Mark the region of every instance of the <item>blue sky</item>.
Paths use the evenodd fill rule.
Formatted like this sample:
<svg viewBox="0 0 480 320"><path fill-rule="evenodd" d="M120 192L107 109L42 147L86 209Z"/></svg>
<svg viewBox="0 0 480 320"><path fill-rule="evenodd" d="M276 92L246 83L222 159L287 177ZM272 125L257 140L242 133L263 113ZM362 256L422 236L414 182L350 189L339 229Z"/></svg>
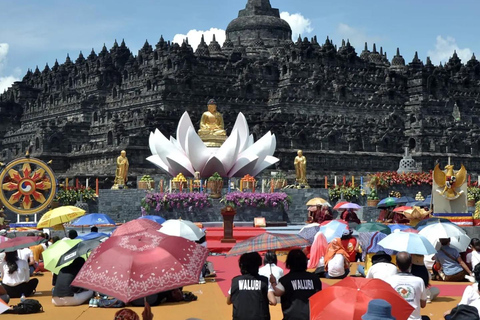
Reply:
<svg viewBox="0 0 480 320"><path fill-rule="evenodd" d="M21 79L28 69L37 66L42 70L47 62L51 67L57 58L60 63L64 61L68 52L74 61L81 50L87 56L93 47L97 54L105 43L109 50L116 38L119 42L124 38L127 45L135 54L147 40L154 46L162 34L166 40L181 41L183 35L188 35L190 44L195 46L203 32L211 39L211 33L216 33L219 42L224 40L224 31L230 21L238 16L238 10L244 8L247 0L138 0L134 1L118 0L61 0L1 0L0 5L0 93L15 80ZM314 0L270 0L272 6L280 9L282 15L291 25L297 39L299 33L310 38L315 34L322 43L328 35L337 45L341 44L342 38L349 38L359 54L363 48L363 42L368 41L370 50L374 41L379 49L381 45L391 60L398 46L407 63L411 60L416 50L423 61L429 55L435 64L449 59L455 49L464 63L475 51L480 59L480 20L478 16L480 5L479 0L458 0L454 2L445 0L350 0L336 1Z"/></svg>

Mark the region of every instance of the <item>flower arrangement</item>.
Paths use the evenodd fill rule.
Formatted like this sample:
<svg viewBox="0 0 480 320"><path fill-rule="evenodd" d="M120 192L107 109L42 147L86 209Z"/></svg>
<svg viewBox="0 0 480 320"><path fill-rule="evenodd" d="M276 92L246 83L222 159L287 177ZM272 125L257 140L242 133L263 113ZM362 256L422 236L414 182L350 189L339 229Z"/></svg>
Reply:
<svg viewBox="0 0 480 320"><path fill-rule="evenodd" d="M208 181L219 181L223 180L223 179L218 172L215 172L213 175L208 178Z"/></svg>
<svg viewBox="0 0 480 320"><path fill-rule="evenodd" d="M432 185L432 171L427 172L415 173L410 172L408 173L398 173L394 171L389 171L387 172L379 172L368 176L367 186L371 188L386 189L391 186L401 184L409 186L426 184L428 185Z"/></svg>
<svg viewBox="0 0 480 320"><path fill-rule="evenodd" d="M183 208L191 211L195 208L203 209L205 207L211 207L211 200L209 199L207 194L197 193L198 192L190 193L157 193L149 192L141 201L141 206L142 214L144 214L152 209L156 211L166 210L181 209Z"/></svg>
<svg viewBox="0 0 480 320"><path fill-rule="evenodd" d="M476 202L480 200L480 189L479 187L475 185L474 187L473 185L468 187L467 188L467 200L473 200Z"/></svg>
<svg viewBox="0 0 480 320"><path fill-rule="evenodd" d="M334 203L341 198L343 193L343 198L348 201L351 201L359 198L361 194L360 186L351 186L351 183L349 183L345 185L341 184L338 185L328 189L329 197L331 203Z"/></svg>
<svg viewBox="0 0 480 320"><path fill-rule="evenodd" d="M62 205L73 205L77 202L81 200L86 201L96 201L97 197L94 189L82 187L77 188L75 187L68 187L65 189L60 189L55 196L54 201L58 201Z"/></svg>
<svg viewBox="0 0 480 320"><path fill-rule="evenodd" d="M238 207L244 207L248 206L257 207L270 207L274 208L279 207L288 210L288 208L291 203L291 199L285 192L263 193L241 192L233 192L225 195L220 201L227 206Z"/></svg>

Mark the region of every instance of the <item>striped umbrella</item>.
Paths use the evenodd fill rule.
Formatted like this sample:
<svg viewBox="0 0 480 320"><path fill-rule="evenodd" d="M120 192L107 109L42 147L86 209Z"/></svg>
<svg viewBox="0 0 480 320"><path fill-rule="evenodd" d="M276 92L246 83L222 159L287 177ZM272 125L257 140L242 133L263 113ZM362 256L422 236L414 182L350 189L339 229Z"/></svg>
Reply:
<svg viewBox="0 0 480 320"><path fill-rule="evenodd" d="M244 253L255 252L284 249L296 247L303 247L308 246L312 243L295 234L280 234L264 233L257 236L248 239L238 243L227 253L227 256L239 255Z"/></svg>

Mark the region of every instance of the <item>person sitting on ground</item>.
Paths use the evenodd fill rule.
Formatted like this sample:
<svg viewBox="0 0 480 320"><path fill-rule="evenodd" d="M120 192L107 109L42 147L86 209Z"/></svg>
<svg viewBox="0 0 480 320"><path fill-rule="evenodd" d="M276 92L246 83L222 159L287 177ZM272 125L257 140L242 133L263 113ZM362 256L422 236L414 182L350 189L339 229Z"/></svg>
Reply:
<svg viewBox="0 0 480 320"><path fill-rule="evenodd" d="M397 267L399 268L400 272L387 278L385 281L391 285L395 291L402 293L402 297L415 309L409 317L410 320L429 320L429 316L421 316L421 309L426 306L427 295L424 283L422 279L411 274L410 271L412 264L412 258L410 254L406 252L399 252L396 256Z"/></svg>
<svg viewBox="0 0 480 320"><path fill-rule="evenodd" d="M66 237L62 238L62 240L75 239L78 235L77 231L72 229L70 230L69 230Z"/></svg>
<svg viewBox="0 0 480 320"><path fill-rule="evenodd" d="M369 301L368 306L367 312L360 318L363 320L396 320L396 318L391 314L392 308L391 304L385 300L381 299L374 299Z"/></svg>
<svg viewBox="0 0 480 320"><path fill-rule="evenodd" d="M425 287L427 292L427 303L429 303L433 300L439 295L440 291L438 288L430 286L430 274L424 262L424 256L422 255L412 254L412 262L411 273L415 276L420 277L424 282Z"/></svg>
<svg viewBox="0 0 480 320"><path fill-rule="evenodd" d="M250 252L242 255L239 259L239 267L242 275L232 278L231 287L228 293L227 300L228 305L233 304L233 319L238 320L270 320L269 304L276 305L276 301L273 289L269 284L269 280L265 277L258 274L258 270L262 263L261 256L256 252Z"/></svg>
<svg viewBox="0 0 480 320"><path fill-rule="evenodd" d="M92 226L90 230L90 232L91 232L94 233L92 232L98 233L98 227L96 226Z"/></svg>
<svg viewBox="0 0 480 320"><path fill-rule="evenodd" d="M352 234L354 234L352 230L347 228L344 231L341 238L341 242L346 251L349 256L349 262L353 262L357 261L357 254L360 250L359 242L357 240Z"/></svg>
<svg viewBox="0 0 480 320"><path fill-rule="evenodd" d="M361 224L361 222L357 215L353 209L346 209L348 210L344 210L341 215L341 219L347 222L353 222L359 224Z"/></svg>
<svg viewBox="0 0 480 320"><path fill-rule="evenodd" d="M472 238L470 243L470 247L472 250L471 252L467 254L466 258L466 262L470 269L473 270L478 263L480 263L480 239L476 238Z"/></svg>
<svg viewBox="0 0 480 320"><path fill-rule="evenodd" d="M316 222L320 224L324 222L325 221L333 220L333 215L331 209L327 204L323 204L320 208L320 206L317 206L317 212L316 210L313 214L313 222Z"/></svg>
<svg viewBox="0 0 480 320"><path fill-rule="evenodd" d="M381 209L377 222L382 222L389 223L393 221L394 215L395 214L393 211L394 207L387 207Z"/></svg>
<svg viewBox="0 0 480 320"><path fill-rule="evenodd" d="M286 267L291 270L287 275L283 276L278 282L272 274L270 277L270 282L274 290L275 296L281 296L281 304L284 320L306 319L310 319L309 308L309 298L314 294L322 289L322 284L320 280L316 275L306 271L307 267L307 257L300 249L293 249L288 253L286 261Z"/></svg>
<svg viewBox="0 0 480 320"><path fill-rule="evenodd" d="M84 258L78 256L71 264L67 266L62 268L59 272L56 278L53 290L52 297L52 303L56 306L75 306L80 305L88 301L93 295L93 291L75 287L71 286L71 284L82 267L85 262Z"/></svg>
<svg viewBox="0 0 480 320"><path fill-rule="evenodd" d="M466 287L464 291L460 303L459 301L459 305L467 305L476 308L476 312L480 317L480 264L477 264L474 269L474 272L476 283L470 285ZM445 314L452 314L448 310ZM444 318L447 319L447 317Z"/></svg>
<svg viewBox="0 0 480 320"><path fill-rule="evenodd" d="M35 270L36 266L36 264L33 252L31 248L26 248L18 249L18 258L27 262L29 267L29 272L30 276L32 276ZM36 235L32 232L30 232L26 234L29 237L33 237Z"/></svg>
<svg viewBox="0 0 480 320"><path fill-rule="evenodd" d="M23 293L27 297L32 295L38 284L38 279L34 278L30 279L30 275L28 263L24 260L18 258L18 254L16 250L12 252L6 252L4 260L0 262L0 269L2 273L2 285L10 298L20 298Z"/></svg>
<svg viewBox="0 0 480 320"><path fill-rule="evenodd" d="M440 278L445 281L464 281L466 280L465 276L473 276L472 272L461 258L459 252L454 248L450 246L450 238L443 238L439 240L442 246L437 252L434 257L436 264L435 268L437 269L442 268L439 272Z"/></svg>
<svg viewBox="0 0 480 320"><path fill-rule="evenodd" d="M328 244L326 238L320 230L315 236L314 241L311 247L310 254L310 259L307 266L308 269L315 269L314 273L319 277L325 277L325 265L324 258L327 251Z"/></svg>
<svg viewBox="0 0 480 320"><path fill-rule="evenodd" d="M368 270L368 274L367 272L366 278L380 279L385 281L391 276L397 274L397 269L396 265L392 263L392 257L383 251L379 251L372 256L372 266Z"/></svg>
<svg viewBox="0 0 480 320"><path fill-rule="evenodd" d="M444 313L444 319L447 320L480 320L480 315L479 317L478 311L475 307L468 305L459 304L458 306Z"/></svg>
<svg viewBox="0 0 480 320"><path fill-rule="evenodd" d="M349 269L350 265L349 260L349 256L345 249L342 245L340 238L334 238L328 245L324 260L326 271L327 272L326 277L332 279L342 279L349 275Z"/></svg>

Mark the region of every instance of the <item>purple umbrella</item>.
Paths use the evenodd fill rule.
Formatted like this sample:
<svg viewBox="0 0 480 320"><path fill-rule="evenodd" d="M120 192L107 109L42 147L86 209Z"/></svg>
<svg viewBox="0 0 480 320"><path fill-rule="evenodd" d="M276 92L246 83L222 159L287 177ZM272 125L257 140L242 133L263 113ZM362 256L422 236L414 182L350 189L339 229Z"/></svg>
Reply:
<svg viewBox="0 0 480 320"><path fill-rule="evenodd" d="M356 210L361 209L361 206L357 204L348 202L349 203L344 204L339 207L339 209L349 209Z"/></svg>

